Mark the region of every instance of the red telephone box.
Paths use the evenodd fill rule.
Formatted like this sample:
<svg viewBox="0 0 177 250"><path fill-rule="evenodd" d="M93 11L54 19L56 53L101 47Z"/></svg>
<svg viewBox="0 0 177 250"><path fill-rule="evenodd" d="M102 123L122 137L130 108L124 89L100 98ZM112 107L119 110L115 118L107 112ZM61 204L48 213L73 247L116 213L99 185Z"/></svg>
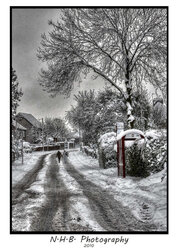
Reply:
<svg viewBox="0 0 177 250"><path fill-rule="evenodd" d="M118 176L122 176L124 179L126 175L125 174L125 141L137 141L143 139L145 139L145 137L142 131L135 129L131 129L124 131L123 130L122 122L121 124L119 123L117 123L117 160L118 172ZM119 128L121 127L122 129ZM120 126L118 125L120 124Z"/></svg>

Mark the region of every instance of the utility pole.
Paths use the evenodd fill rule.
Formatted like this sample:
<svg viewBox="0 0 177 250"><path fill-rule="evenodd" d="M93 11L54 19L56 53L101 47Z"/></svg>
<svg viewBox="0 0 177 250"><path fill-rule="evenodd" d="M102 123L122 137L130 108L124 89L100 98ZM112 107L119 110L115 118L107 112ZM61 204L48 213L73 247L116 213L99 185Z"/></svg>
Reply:
<svg viewBox="0 0 177 250"><path fill-rule="evenodd" d="M44 123L43 118L37 120L40 120L38 121L42 120L42 142L43 152L44 150Z"/></svg>
<svg viewBox="0 0 177 250"><path fill-rule="evenodd" d="M16 145L16 149L14 150L16 150L16 154L17 158L17 160L19 155L18 154L18 141L17 140L18 136L17 125L17 121L15 116L15 136L14 140L16 141L14 141Z"/></svg>
<svg viewBox="0 0 177 250"><path fill-rule="evenodd" d="M24 163L23 150L23 137L21 141L22 143L22 165Z"/></svg>
<svg viewBox="0 0 177 250"><path fill-rule="evenodd" d="M44 130L43 132L44 128L44 124L43 119L42 117L42 140L43 150L44 152Z"/></svg>
<svg viewBox="0 0 177 250"><path fill-rule="evenodd" d="M78 124L79 126L79 142L80 152L82 150L81 141L81 136L80 123Z"/></svg>

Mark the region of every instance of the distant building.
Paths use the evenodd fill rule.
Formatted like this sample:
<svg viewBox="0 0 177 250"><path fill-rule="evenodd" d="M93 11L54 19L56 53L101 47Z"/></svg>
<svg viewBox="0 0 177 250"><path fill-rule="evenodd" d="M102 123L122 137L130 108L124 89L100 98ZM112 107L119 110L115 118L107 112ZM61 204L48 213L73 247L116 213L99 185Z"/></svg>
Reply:
<svg viewBox="0 0 177 250"><path fill-rule="evenodd" d="M42 128L41 123L31 114L25 113L19 112L16 117L16 121L25 128L26 128L26 141L32 143L34 143L35 138L39 138L41 136L42 132Z"/></svg>

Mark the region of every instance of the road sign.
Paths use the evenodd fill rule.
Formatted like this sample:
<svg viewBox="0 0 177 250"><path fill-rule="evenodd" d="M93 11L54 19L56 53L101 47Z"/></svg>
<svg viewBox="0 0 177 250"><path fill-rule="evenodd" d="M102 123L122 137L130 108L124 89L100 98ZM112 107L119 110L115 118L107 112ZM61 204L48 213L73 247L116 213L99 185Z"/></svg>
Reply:
<svg viewBox="0 0 177 250"><path fill-rule="evenodd" d="M116 126L117 134L122 133L120 132L124 131L124 123L122 122L117 122Z"/></svg>

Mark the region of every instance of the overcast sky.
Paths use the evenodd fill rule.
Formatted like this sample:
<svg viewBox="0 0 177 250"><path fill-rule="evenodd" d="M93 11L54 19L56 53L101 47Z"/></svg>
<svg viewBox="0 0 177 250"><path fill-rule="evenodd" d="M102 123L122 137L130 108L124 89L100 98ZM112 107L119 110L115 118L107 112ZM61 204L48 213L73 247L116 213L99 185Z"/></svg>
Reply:
<svg viewBox="0 0 177 250"><path fill-rule="evenodd" d="M62 117L65 115L65 111L69 110L71 105L73 104L73 95L81 90L96 89L96 90L101 89L106 85L102 80L98 78L93 81L89 75L83 82L79 86L76 82L70 98L66 98L60 95L54 98L49 97L49 94L43 91L41 86L37 83L38 74L43 64L38 60L36 56L37 48L39 47L41 39L41 34L45 32L47 33L50 28L48 24L48 19L57 20L59 13L59 9L13 9L12 12L12 66L16 71L20 85L24 94L21 100L18 112L24 112L33 114L36 118L49 117Z"/></svg>

